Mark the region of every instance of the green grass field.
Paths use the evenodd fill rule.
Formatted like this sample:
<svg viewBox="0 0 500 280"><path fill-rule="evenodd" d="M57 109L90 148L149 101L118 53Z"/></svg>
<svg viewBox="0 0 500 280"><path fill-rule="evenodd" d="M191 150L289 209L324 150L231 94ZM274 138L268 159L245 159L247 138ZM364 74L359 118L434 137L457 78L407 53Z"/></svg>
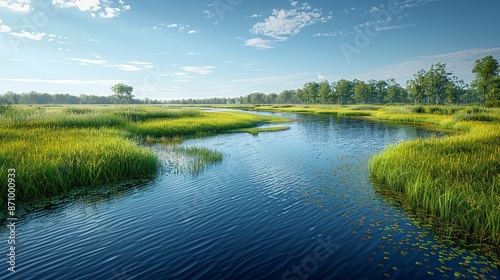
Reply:
<svg viewBox="0 0 500 280"><path fill-rule="evenodd" d="M0 181L6 184L0 184L0 191L7 195L8 169L15 169L16 199L18 203L31 201L65 193L75 188L116 183L124 180L150 178L157 172L159 159L144 144L156 142L169 143L178 143L182 137L193 136L201 136L213 133L227 132L241 128L250 128L266 123L289 121L282 118L262 116L253 114L230 112L206 112L202 110L151 106L12 106L0 113ZM183 153L201 160L193 160L193 170L201 170L208 162L221 160L220 155L213 151L201 148L176 149L178 153ZM0 204L1 209L6 209L6 199L1 199Z"/></svg>

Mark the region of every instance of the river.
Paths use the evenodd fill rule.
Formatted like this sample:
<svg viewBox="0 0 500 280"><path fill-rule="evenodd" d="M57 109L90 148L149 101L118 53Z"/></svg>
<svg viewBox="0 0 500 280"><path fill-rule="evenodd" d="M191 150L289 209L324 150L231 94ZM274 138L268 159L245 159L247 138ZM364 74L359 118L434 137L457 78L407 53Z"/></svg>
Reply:
<svg viewBox="0 0 500 280"><path fill-rule="evenodd" d="M5 255L0 274L1 279L302 279L418 279L466 276L499 277L498 272L484 257L434 235L414 222L400 207L392 205L374 191L367 168L369 158L391 144L410 139L432 137L434 133L417 127L327 116L283 114L295 119L286 131L264 133L254 136L245 133L220 135L184 141L185 146L204 146L224 152L224 161L196 175L164 170L153 180L125 188L111 195L98 192L70 199L20 217L16 229L16 274L9 273ZM1 232L6 254L8 232L5 226ZM153 147L161 157L164 146Z"/></svg>

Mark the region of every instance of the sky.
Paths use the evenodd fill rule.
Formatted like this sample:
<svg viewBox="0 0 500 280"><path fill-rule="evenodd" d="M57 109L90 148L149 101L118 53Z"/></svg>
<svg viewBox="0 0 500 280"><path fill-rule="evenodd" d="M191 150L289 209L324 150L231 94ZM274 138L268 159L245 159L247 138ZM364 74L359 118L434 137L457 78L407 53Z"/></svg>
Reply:
<svg viewBox="0 0 500 280"><path fill-rule="evenodd" d="M20 93L32 91L54 93L112 95L110 87L118 82L133 86L135 97L162 100L219 97L239 97L253 92L278 93L284 90L301 88L306 82L327 80L332 83L340 79L379 80L394 79L403 86L418 71L439 62L446 63L449 72L469 83L475 78L471 70L476 60L490 54L500 61L500 0L311 0L305 1L275 0L184 0L180 1L98 0L0 0L0 93L11 91Z"/></svg>

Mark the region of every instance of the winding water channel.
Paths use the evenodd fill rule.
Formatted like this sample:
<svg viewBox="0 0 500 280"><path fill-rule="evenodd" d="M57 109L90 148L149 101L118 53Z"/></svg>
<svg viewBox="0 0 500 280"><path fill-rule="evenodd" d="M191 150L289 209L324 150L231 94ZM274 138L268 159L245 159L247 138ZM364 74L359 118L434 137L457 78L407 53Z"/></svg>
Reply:
<svg viewBox="0 0 500 280"><path fill-rule="evenodd" d="M420 279L464 276L498 278L498 271L486 258L437 237L415 224L402 209L390 204L374 191L367 169L368 159L389 144L419 137L431 137L433 133L416 127L326 116L285 115L296 119L287 131L258 134L227 134L185 141L184 146L199 145L223 151L223 162L195 176L164 171L154 180L127 188L111 195L96 194L73 199L43 210L36 211L21 217L17 227L17 271L14 275L7 271L8 265L3 261L0 279L294 279ZM1 230L2 240L7 240L8 233L5 226ZM154 148L161 157L163 148L159 145Z"/></svg>

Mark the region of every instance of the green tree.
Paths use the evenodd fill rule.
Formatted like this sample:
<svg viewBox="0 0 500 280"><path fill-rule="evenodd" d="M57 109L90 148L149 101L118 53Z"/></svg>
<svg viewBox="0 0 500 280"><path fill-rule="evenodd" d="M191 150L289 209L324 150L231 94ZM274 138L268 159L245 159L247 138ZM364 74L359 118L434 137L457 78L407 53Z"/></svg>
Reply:
<svg viewBox="0 0 500 280"><path fill-rule="evenodd" d="M335 90L335 96L337 100L337 103L341 104L345 104L348 103L351 98L353 94L354 84L352 81L341 79L334 83L333 87Z"/></svg>
<svg viewBox="0 0 500 280"><path fill-rule="evenodd" d="M292 99L295 94L295 90L283 90L278 96L276 102L282 104L288 104L292 103Z"/></svg>
<svg viewBox="0 0 500 280"><path fill-rule="evenodd" d="M120 100L120 102L124 101L128 103L128 101L132 99L134 96L133 94L132 96L133 88L134 87L119 83L112 86L111 89L114 93L114 96Z"/></svg>
<svg viewBox="0 0 500 280"><path fill-rule="evenodd" d="M318 94L319 102L323 104L326 104L333 103L331 97L331 88L329 83L327 82L329 81L324 81L320 83L319 93Z"/></svg>
<svg viewBox="0 0 500 280"><path fill-rule="evenodd" d="M448 80L449 82L448 74L446 70L446 64L439 62L437 64L433 64L430 69L425 76L425 82L426 94L429 98L429 103L433 101L436 105L441 104L443 95L444 95L446 90L448 86Z"/></svg>
<svg viewBox="0 0 500 280"><path fill-rule="evenodd" d="M476 74L476 78L471 85L482 94L482 100L485 104L488 101L493 100L493 95L495 91L495 81L496 77L498 77L500 69L498 61L491 56L486 56L482 58L475 61L475 65L471 71Z"/></svg>
<svg viewBox="0 0 500 280"><path fill-rule="evenodd" d="M450 79L449 79L447 87L445 92L446 96L446 103L451 104L459 104L460 101L462 96L464 95L466 90L468 86L463 80L455 76L454 76Z"/></svg>
<svg viewBox="0 0 500 280"><path fill-rule="evenodd" d="M414 73L414 78L408 81L407 82L407 87L409 94L415 103L418 104L420 103L424 95L426 89L425 84L426 70L422 69L415 74Z"/></svg>
<svg viewBox="0 0 500 280"><path fill-rule="evenodd" d="M303 97L303 101L308 104L312 104L317 102L319 94L320 84L316 82L309 82L305 84L304 83L303 90L304 95Z"/></svg>
<svg viewBox="0 0 500 280"><path fill-rule="evenodd" d="M275 93L271 93L266 96L266 103L269 104L275 104L278 97L279 96Z"/></svg>
<svg viewBox="0 0 500 280"><path fill-rule="evenodd" d="M388 87L386 91L387 93L384 99L389 103L402 102L404 102L404 95L405 91L404 90L394 79L389 79L387 85L388 83Z"/></svg>
<svg viewBox="0 0 500 280"><path fill-rule="evenodd" d="M378 81L377 81L375 86L376 88L376 95L375 102L381 104L379 103L383 103L387 94L388 87L389 85L389 81L380 80Z"/></svg>
<svg viewBox="0 0 500 280"><path fill-rule="evenodd" d="M354 86L354 99L355 103L365 104L369 98L370 92L370 84L367 83L363 81L357 81L357 82Z"/></svg>

